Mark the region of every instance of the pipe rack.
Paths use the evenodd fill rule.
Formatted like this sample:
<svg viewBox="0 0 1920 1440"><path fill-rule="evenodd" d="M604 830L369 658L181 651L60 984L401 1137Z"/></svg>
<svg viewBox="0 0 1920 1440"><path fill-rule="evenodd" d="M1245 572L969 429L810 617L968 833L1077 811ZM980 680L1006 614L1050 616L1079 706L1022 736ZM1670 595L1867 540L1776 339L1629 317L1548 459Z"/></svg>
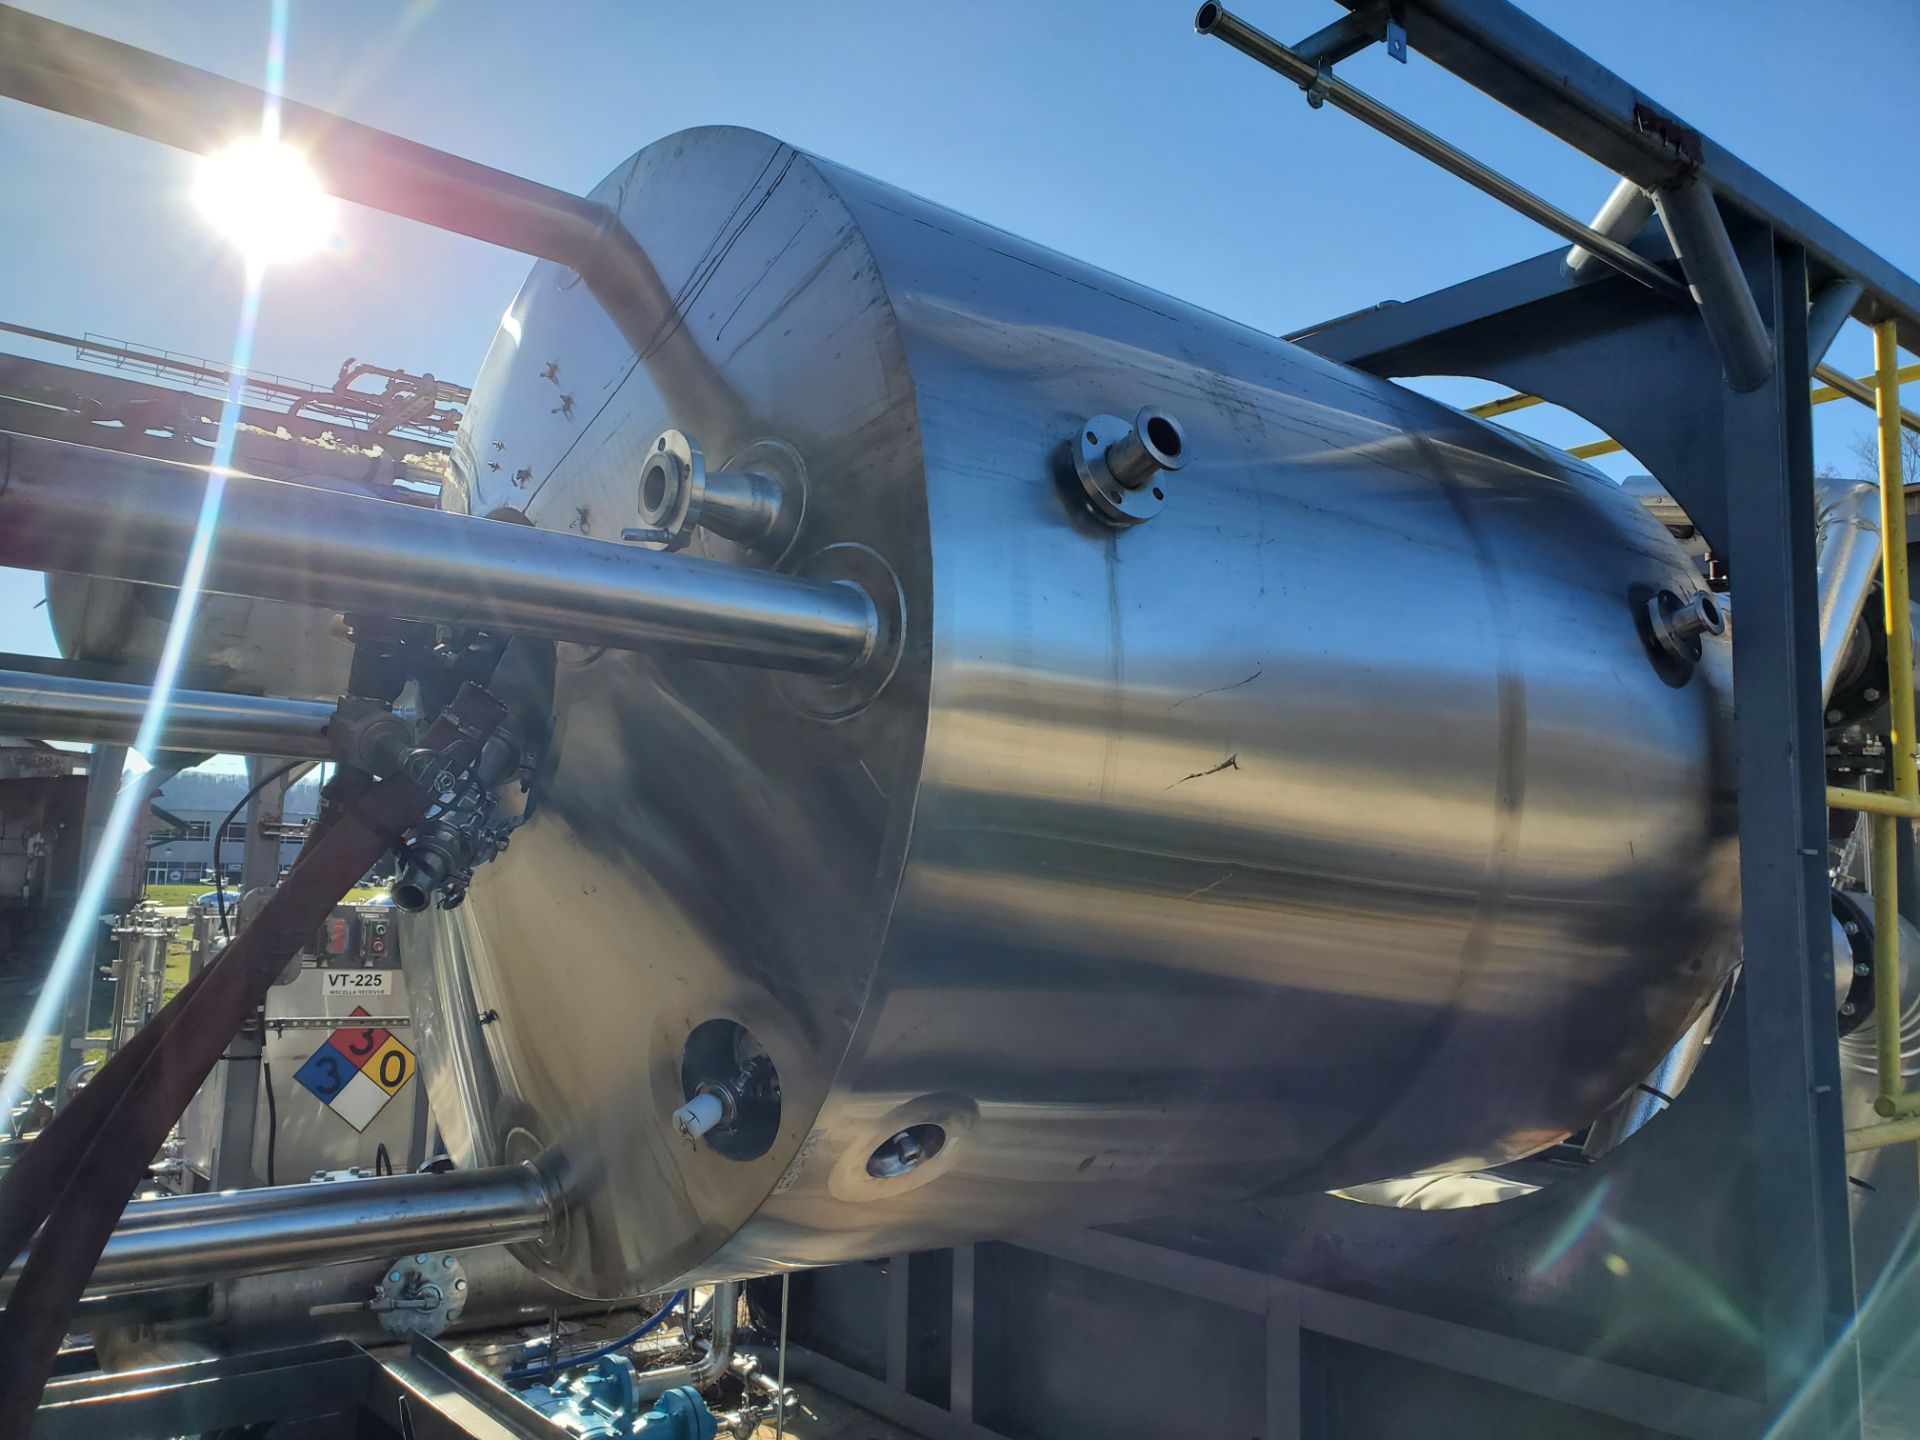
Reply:
<svg viewBox="0 0 1920 1440"><path fill-rule="evenodd" d="M1219 4L1206 3L1195 13L1195 31L1217 38L1302 87L1314 107L1328 102L1563 238L1593 258L1669 299L1686 300L1688 291L1663 270L1611 236L1583 222L1487 166L1421 126L1332 75L1325 61L1316 62L1254 27Z"/></svg>

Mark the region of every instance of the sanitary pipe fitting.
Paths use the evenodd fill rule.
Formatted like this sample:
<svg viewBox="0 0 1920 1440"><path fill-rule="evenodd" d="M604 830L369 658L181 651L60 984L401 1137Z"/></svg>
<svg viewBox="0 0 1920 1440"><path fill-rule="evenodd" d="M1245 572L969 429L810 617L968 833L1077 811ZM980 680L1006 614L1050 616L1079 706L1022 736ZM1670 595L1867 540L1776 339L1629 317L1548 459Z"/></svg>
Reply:
<svg viewBox="0 0 1920 1440"><path fill-rule="evenodd" d="M747 549L779 555L797 530L803 492L797 454L786 446L766 441L749 448L759 469L742 466L708 471L700 445L681 430L670 429L657 436L640 471L637 509L641 526L623 531L621 538L677 551L689 543L695 530L704 528Z"/></svg>
<svg viewBox="0 0 1920 1440"><path fill-rule="evenodd" d="M1097 414L1084 421L1071 448L1077 476L1095 512L1115 525L1138 525L1158 514L1166 498L1158 476L1180 470L1186 464L1187 446L1183 427L1168 413L1150 405L1139 410L1131 423L1113 415Z"/></svg>
<svg viewBox="0 0 1920 1440"><path fill-rule="evenodd" d="M1725 625L1723 612L1711 593L1703 589L1684 600L1670 590L1660 590L1648 602L1648 615L1654 639L1663 651L1674 659L1690 666L1702 657L1702 634L1721 635Z"/></svg>

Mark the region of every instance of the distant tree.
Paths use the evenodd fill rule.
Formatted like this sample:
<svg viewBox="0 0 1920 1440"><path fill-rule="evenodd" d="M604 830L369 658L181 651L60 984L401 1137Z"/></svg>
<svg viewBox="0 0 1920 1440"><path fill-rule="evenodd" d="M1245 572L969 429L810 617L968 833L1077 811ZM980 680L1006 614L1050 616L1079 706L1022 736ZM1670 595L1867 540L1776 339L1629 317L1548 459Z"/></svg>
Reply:
<svg viewBox="0 0 1920 1440"><path fill-rule="evenodd" d="M1857 463L1861 478L1877 479L1879 472L1879 452L1876 432L1868 431L1856 436L1849 448ZM1920 482L1920 435L1904 427L1901 431L1901 454L1903 479L1909 486Z"/></svg>

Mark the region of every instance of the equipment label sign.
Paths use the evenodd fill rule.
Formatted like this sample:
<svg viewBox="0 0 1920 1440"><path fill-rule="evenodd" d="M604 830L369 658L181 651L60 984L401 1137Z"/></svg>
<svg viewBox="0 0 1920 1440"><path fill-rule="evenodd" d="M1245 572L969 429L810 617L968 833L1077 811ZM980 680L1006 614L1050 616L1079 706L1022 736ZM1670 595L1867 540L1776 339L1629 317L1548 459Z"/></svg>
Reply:
<svg viewBox="0 0 1920 1440"><path fill-rule="evenodd" d="M414 1074L415 1054L384 1028L342 1028L334 1031L296 1072L295 1079L357 1130L362 1132ZM370 1013L358 1006L351 1014L360 1017Z"/></svg>
<svg viewBox="0 0 1920 1440"><path fill-rule="evenodd" d="M348 994L359 996L385 996L393 993L392 970L356 970L330 969L324 972L324 991L327 995Z"/></svg>

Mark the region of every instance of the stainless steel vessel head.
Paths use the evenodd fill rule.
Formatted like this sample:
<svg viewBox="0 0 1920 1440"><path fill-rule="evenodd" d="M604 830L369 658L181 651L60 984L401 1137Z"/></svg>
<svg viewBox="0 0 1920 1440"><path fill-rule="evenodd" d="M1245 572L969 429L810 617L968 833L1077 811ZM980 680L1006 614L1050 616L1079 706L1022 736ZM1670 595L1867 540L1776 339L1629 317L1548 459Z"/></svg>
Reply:
<svg viewBox="0 0 1920 1440"><path fill-rule="evenodd" d="M646 460L670 429L699 444L708 473L766 477L796 528L778 556L701 527L672 539L698 554L860 584L894 628L886 652L843 678L784 675L708 662L517 642L518 698L554 723L525 824L461 910L423 920L435 943L407 945L426 1072L449 1141L473 1164L545 1155L569 1200L540 1266L567 1288L605 1295L1155 1210L1176 1200L1331 1187L1433 1168L1480 1167L1543 1148L1595 1117L1675 1042L1725 970L1733 923L1730 763L1719 734L1725 641L1707 633L1696 665L1649 636L1650 601L1699 588L1683 553L1632 497L1568 457L748 132L710 128L646 148L594 193L620 212L677 300L660 337L636 353L567 270L540 264L506 314L467 411L451 504L600 537L639 536ZM688 1140L671 1117L703 1089L733 1105L726 1125ZM1112 497L1104 515L1087 486L1118 476L1135 490Z"/></svg>

